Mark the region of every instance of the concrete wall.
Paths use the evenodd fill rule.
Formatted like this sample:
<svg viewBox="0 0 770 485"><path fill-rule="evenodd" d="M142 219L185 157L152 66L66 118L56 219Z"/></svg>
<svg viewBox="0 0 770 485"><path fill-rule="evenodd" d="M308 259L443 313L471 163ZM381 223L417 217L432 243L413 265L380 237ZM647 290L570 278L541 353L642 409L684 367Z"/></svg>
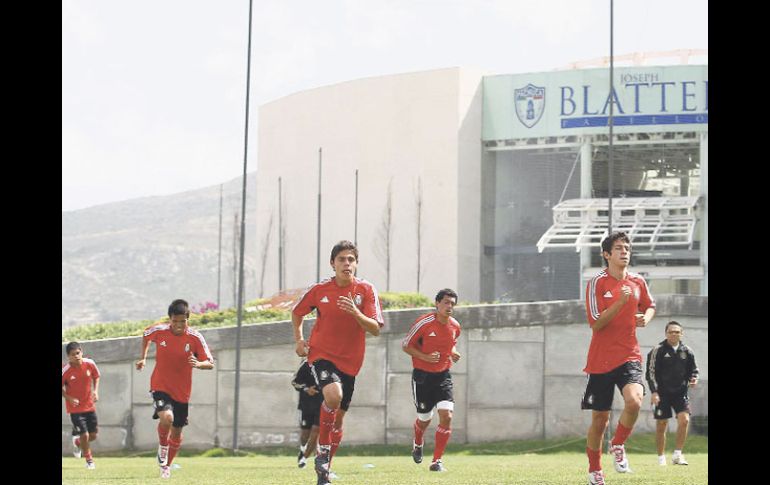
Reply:
<svg viewBox="0 0 770 485"><path fill-rule="evenodd" d="M562 301L459 307L456 314L463 328L458 347L463 357L452 369L456 400L452 441L456 443L584 435L590 420L590 412L580 411L580 401L587 379L582 372L590 339L583 301ZM297 394L289 383L301 360L295 355L290 321L271 324L243 326L242 331L239 425L239 447L298 443ZM364 366L356 380L356 390L345 424L345 442L351 444L378 443L409 443L415 414L410 391L411 359L401 349L401 341L415 318L426 310L386 311L386 325L380 337L368 337ZM83 342L84 354L95 359L102 374L97 412L101 432L94 450L151 449L157 446L156 422L152 420L149 380L154 364L154 345L145 371L137 372L133 365L141 346L139 337ZM232 443L235 366L235 328L202 330L217 362L213 371L194 371L189 425L184 431L185 448L229 447ZM648 327L637 332L643 356L664 337L664 325L673 318L685 326L684 341L694 349L701 374L699 386L691 391L693 415L708 416L708 297L674 295L657 297L658 314ZM647 395L636 430L653 432L654 424ZM62 454L69 453L71 424L62 400ZM616 392L614 410L622 410L622 400ZM314 320L305 321L306 337Z"/></svg>

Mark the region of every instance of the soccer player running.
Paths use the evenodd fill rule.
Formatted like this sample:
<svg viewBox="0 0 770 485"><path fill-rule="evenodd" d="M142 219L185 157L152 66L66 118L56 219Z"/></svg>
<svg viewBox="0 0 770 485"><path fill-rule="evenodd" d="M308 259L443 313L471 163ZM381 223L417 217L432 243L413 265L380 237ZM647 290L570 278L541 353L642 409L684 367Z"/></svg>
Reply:
<svg viewBox="0 0 770 485"><path fill-rule="evenodd" d="M307 360L303 360L301 365L295 374L291 382L292 386L299 392L299 398L297 407L300 412L300 450L297 459L299 469L306 467L306 461L312 452L316 451L320 420L320 407L323 400L323 396L319 390L312 375L310 366Z"/></svg>
<svg viewBox="0 0 770 485"><path fill-rule="evenodd" d="M688 388L696 386L699 374L693 350L682 342L683 326L675 321L670 321L665 328L666 338L650 351L647 357L646 377L651 393L651 402L654 407L654 417L656 421L656 442L659 465L666 465L665 453L666 434L668 419L672 417L672 407L676 414L677 426L675 449L672 456L672 463L676 465L689 465L682 452L687 435L690 418L690 410Z"/></svg>
<svg viewBox="0 0 770 485"><path fill-rule="evenodd" d="M319 443L315 464L318 485L329 483L330 462L343 437L343 419L350 405L354 390L355 378L363 364L366 332L378 337L384 321L377 291L372 284L355 276L358 260L358 250L352 242L344 240L337 243L331 251L330 263L335 275L309 287L292 309L292 319L297 355L308 358L317 385L321 390L323 397L320 414ZM318 314L308 343L303 339L302 320L314 308Z"/></svg>
<svg viewBox="0 0 770 485"><path fill-rule="evenodd" d="M624 447L625 442L630 434L639 414L644 393L641 355L636 335L636 328L646 326L655 314L655 304L644 279L639 275L628 271L631 253L630 238L623 232L614 232L601 242L602 255L608 266L591 279L586 288L586 306L588 322L592 330L592 336L584 371L589 375L587 387L581 403L581 409L592 409L592 421L587 433L587 443L586 450L589 462L589 485L605 484L601 463L601 448L603 435L608 426L615 385L621 392L625 403L609 450L613 456L615 470L620 473L629 472L629 466Z"/></svg>
<svg viewBox="0 0 770 485"><path fill-rule="evenodd" d="M141 358L136 363L136 369L140 371L145 367L148 350L151 342L155 342L156 354L156 363L151 377L150 390L154 403L153 419L159 419L158 428L159 444L157 456L161 478L170 478L170 466L181 445L183 427L188 424L188 410L192 381L192 369L210 370L214 368L214 360L203 336L188 325L190 313L189 306L185 300L177 299L172 302L168 309L169 323L160 323L148 326L143 335Z"/></svg>
<svg viewBox="0 0 770 485"><path fill-rule="evenodd" d="M95 404L98 400L98 387L100 374L94 360L83 357L81 345L74 341L68 343L65 349L69 362L62 367L62 395L65 400L67 412L73 424L72 442L75 449L73 453L76 458L80 458L82 453L86 461L86 469L95 469L90 443L97 439L98 425L95 409Z"/></svg>
<svg viewBox="0 0 770 485"><path fill-rule="evenodd" d="M402 349L412 357L413 366L412 387L414 401L417 411L417 418L414 424L414 438L412 456L415 463L421 463L423 456L423 435L430 423L433 415L433 408L437 409L440 421L435 434L435 445L432 462L429 468L432 471L445 471L441 458L451 435L451 423L454 407L452 378L449 370L453 362L457 362L461 358L455 346L460 333L460 324L451 316L457 301L457 292L447 288L439 291L435 298L436 311L417 318L402 343Z"/></svg>

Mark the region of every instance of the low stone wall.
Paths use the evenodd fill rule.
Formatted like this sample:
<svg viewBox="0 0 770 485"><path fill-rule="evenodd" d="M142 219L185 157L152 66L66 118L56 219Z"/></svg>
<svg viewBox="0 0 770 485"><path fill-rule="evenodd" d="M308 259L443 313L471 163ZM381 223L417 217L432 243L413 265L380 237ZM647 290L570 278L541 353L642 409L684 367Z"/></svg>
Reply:
<svg viewBox="0 0 770 485"><path fill-rule="evenodd" d="M583 436L590 422L590 412L580 410L580 401L587 381L583 369L590 340L590 329L586 322L584 301L573 300L472 306L455 309L463 330L457 346L463 357L452 369L456 397L452 441L456 443ZM301 360L294 352L291 322L242 326L239 422L239 448L298 443L297 393L289 383ZM385 311L386 325L379 337L368 336L364 365L357 379L353 402L345 420L345 442L349 444L410 443L415 415L410 386L411 358L401 350L401 341L416 318L430 309ZM154 345L149 354L147 368L139 373L133 366L141 350L141 337L83 342L84 355L95 359L102 375L97 410L100 433L93 450L149 450L157 446L156 421L151 419L152 412L149 382L154 363ZM189 426L184 429L184 447L204 449L216 446L231 447L233 435L236 328L201 330L217 362L214 371L194 371ZM643 355L664 338L664 326L672 318L685 325L684 341L694 349L701 374L699 385L690 392L694 416L708 416L708 297L673 295L657 297L657 315L647 328L636 331ZM635 430L645 432L655 431L648 394ZM62 399L62 451L64 456L70 452L71 424ZM622 400L617 392L612 410L622 411ZM314 320L305 320L304 335L308 337ZM62 362L67 359L62 344Z"/></svg>

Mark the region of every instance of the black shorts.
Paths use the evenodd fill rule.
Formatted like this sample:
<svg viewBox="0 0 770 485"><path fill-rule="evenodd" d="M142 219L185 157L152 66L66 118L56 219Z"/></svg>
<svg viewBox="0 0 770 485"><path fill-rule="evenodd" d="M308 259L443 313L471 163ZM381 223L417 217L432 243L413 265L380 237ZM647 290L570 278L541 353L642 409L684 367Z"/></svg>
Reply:
<svg viewBox="0 0 770 485"><path fill-rule="evenodd" d="M658 420L664 420L672 417L672 407L674 411L674 415L677 415L682 412L691 413L688 395L686 391L683 393L667 394L659 393L660 401L658 405L654 406L654 418Z"/></svg>
<svg viewBox="0 0 770 485"><path fill-rule="evenodd" d="M303 409L299 409L300 421L299 425L302 430L310 429L314 426L320 426L320 405L319 408L314 410Z"/></svg>
<svg viewBox="0 0 770 485"><path fill-rule="evenodd" d="M341 372L330 360L319 359L311 364L311 372L316 382L318 389L321 390L327 385L334 382L340 383L342 387L343 395L341 403L341 408L346 411L348 410L353 396L355 384L355 377Z"/></svg>
<svg viewBox="0 0 770 485"><path fill-rule="evenodd" d="M72 435L81 435L87 433L98 433L98 426L97 417L95 411L80 413L74 413L70 414L71 421L73 425Z"/></svg>
<svg viewBox="0 0 770 485"><path fill-rule="evenodd" d="M413 369L412 382L412 393L415 406L418 413L430 413L437 403L443 401L453 402L453 383L449 370L437 373L433 373L417 369Z"/></svg>
<svg viewBox="0 0 770 485"><path fill-rule="evenodd" d="M181 428L189 424L188 423L189 403L181 403L173 400L168 393L160 391L151 391L153 400L154 412L152 418L155 419L159 419L158 412L163 411L171 410L173 414L173 427Z"/></svg>
<svg viewBox="0 0 770 485"><path fill-rule="evenodd" d="M615 385L621 391L627 385L633 383L641 384L644 389L642 363L637 361L629 361L607 373L601 374L589 374L588 383L585 392L581 401L581 409L585 410L590 409L596 411L609 411L612 406Z"/></svg>

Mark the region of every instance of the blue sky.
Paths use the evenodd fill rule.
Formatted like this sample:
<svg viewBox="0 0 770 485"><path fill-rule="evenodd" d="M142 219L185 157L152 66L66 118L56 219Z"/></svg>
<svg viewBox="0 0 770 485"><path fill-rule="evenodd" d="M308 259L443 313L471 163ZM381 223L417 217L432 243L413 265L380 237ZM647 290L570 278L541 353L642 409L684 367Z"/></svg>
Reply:
<svg viewBox="0 0 770 485"><path fill-rule="evenodd" d="M105 2L101 0L62 0L62 211L145 196L163 195L219 184L242 174L248 7L248 0L133 0L129 2ZM546 71L568 67L570 63L609 56L609 0L544 0L539 2L510 0L254 0L248 171L257 170L257 107L262 104L294 92L358 78L457 66L478 68L496 74ZM708 5L706 0L614 0L614 55L660 52L682 49L708 49ZM662 58L653 64L670 64L676 60Z"/></svg>

